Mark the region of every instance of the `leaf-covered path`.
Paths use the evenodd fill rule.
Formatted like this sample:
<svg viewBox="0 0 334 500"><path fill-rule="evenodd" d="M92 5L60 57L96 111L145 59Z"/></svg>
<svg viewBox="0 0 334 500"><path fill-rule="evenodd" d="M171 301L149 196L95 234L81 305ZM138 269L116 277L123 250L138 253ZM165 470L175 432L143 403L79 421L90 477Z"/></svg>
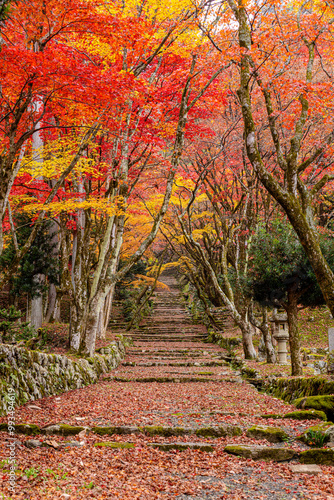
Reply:
<svg viewBox="0 0 334 500"><path fill-rule="evenodd" d="M277 449L276 454L285 449L297 452L308 447L292 439L318 421L298 421L290 419L265 419L263 415L273 413L285 414L295 408L272 397L259 393L228 366L224 358L225 351L218 346L202 342L206 332L203 326L192 324L182 304L175 280L170 275L162 279L169 285L169 291L158 292L155 297L154 313L139 330L131 334L134 340L122 365L94 386L33 402L17 409L16 423L32 423L51 431L33 436L18 435L16 446L17 462L17 487L14 495L9 492L6 460L8 437L4 432L0 432L1 448L0 454L2 481L0 491L5 498L38 499L51 498L150 499L205 500L228 499L268 499L272 500L297 499L334 499L333 491L334 467L322 466L319 475L297 474L291 471L291 464L299 462L295 459L289 462L268 462L237 457L223 451L228 444L262 445ZM279 427L289 435L281 442L271 443L264 439L255 439L249 429L255 425ZM77 429L75 436L51 435L62 433L51 426L56 424L86 427L91 430Z"/></svg>

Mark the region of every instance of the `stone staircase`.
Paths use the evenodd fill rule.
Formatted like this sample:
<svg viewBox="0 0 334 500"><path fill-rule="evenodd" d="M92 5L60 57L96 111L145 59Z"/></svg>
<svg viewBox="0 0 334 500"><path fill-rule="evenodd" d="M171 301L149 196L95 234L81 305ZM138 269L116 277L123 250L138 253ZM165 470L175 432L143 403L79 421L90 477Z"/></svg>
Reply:
<svg viewBox="0 0 334 500"><path fill-rule="evenodd" d="M176 281L173 276L167 275L162 277L162 281L169 287L169 291L156 292L154 298L154 308L153 315L143 320L137 329L124 333L124 325L118 321L116 329L112 329L116 333L121 333L127 337L131 337L136 343L167 342L179 343L180 342L201 342L207 338L207 334L203 325L194 325L187 314L183 305L181 296L178 290ZM145 356L148 356L148 352L145 352Z"/></svg>
<svg viewBox="0 0 334 500"><path fill-rule="evenodd" d="M70 463L82 461L82 470L90 470L91 475L85 484L91 484L91 477L104 494L100 498L141 498L145 499L172 498L176 500L214 500L243 498L247 500L291 500L299 498L313 498L303 474L322 474L322 469L316 463L325 465L332 490L330 466L334 465L334 427L321 412L304 411L294 412L294 407L265 394L261 394L228 365L228 352L217 345L206 343L207 333L204 325L194 325L184 306L173 276L165 275L161 280L169 286L169 291L157 292L154 298L154 308L152 316L144 320L138 329L128 332L119 312L113 316L113 332L131 337L133 341L122 363L117 369L102 377L97 384L38 402L16 410L16 433L21 434L21 447L17 448L19 464L27 457L29 465L41 456L47 465L53 454L59 453L62 461L68 456L64 451L68 447ZM333 437L326 448L313 449L300 437L315 425L324 433L331 429ZM92 455L106 468L107 480L100 480ZM6 423L0 423L0 455L5 446ZM178 481L184 490L177 489L170 493L169 486L171 481ZM136 488L128 497L124 496L124 489L128 484ZM73 496L73 498L97 498L93 489L93 496ZM110 485L114 476L121 486ZM263 466L267 460L277 463ZM269 471L278 471L274 478ZM322 500L332 497L316 496ZM256 482L246 482L255 477ZM253 461L260 460L260 467ZM105 487L111 488L105 495Z"/></svg>

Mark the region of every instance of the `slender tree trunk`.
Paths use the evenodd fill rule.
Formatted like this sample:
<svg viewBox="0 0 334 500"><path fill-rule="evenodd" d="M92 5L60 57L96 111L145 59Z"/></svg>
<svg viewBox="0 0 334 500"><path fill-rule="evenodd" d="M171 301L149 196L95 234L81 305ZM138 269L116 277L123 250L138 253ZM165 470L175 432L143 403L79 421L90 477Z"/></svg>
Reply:
<svg viewBox="0 0 334 500"><path fill-rule="evenodd" d="M47 323L52 322L53 319L54 321L54 313L56 309L57 299L57 295L56 288L54 284L50 284L49 286L48 293L48 306L46 314L45 321Z"/></svg>
<svg viewBox="0 0 334 500"><path fill-rule="evenodd" d="M105 339L108 326L110 318L112 307L115 288L115 285L113 285L110 290L105 300L103 311L103 315L101 319L101 327L100 333L98 330L98 334L99 334L101 339Z"/></svg>
<svg viewBox="0 0 334 500"><path fill-rule="evenodd" d="M56 286L51 283L48 290L48 306L45 317L45 320L47 323L55 321L57 313L57 306L59 305L59 301L57 299L57 293ZM49 228L49 233L51 241L53 247L52 252L52 256L55 260L59 255L60 243L59 239L60 235L59 226L54 220ZM51 183L51 187L54 187L56 181L52 180Z"/></svg>
<svg viewBox="0 0 334 500"><path fill-rule="evenodd" d="M31 303L31 326L35 328L36 330L42 326L44 310L43 309L43 298L42 294L36 297L32 298ZM44 142L40 131L38 131L33 133L32 140L32 145L33 157L36 162L41 165L43 164L43 158L41 154L44 146ZM33 277L33 281L42 285L44 284L45 280L45 276L41 274L37 274ZM37 112L43 107L43 103L39 97L35 104ZM38 130L42 125L42 122L38 122L37 126ZM43 177L40 176L36 178L39 180L43 180Z"/></svg>
<svg viewBox="0 0 334 500"><path fill-rule="evenodd" d="M40 295L33 298L32 297L31 304L31 319L30 323L32 327L36 330L42 327L43 319L43 296L41 292ZM39 274L34 276L33 280L38 283L43 284L45 279L45 275Z"/></svg>
<svg viewBox="0 0 334 500"><path fill-rule="evenodd" d="M316 278L325 300L333 316L334 316L334 275L322 253L319 242L319 234L306 219L305 215L303 213L299 213L295 206L290 209L282 204L287 214L289 219L297 234L314 271Z"/></svg>
<svg viewBox="0 0 334 500"><path fill-rule="evenodd" d="M289 340L291 360L291 374L294 376L299 376L303 374L302 367L302 362L300 348L300 338L298 328L298 298L293 290L288 290L288 301L286 305L286 309L288 318L289 332Z"/></svg>
<svg viewBox="0 0 334 500"><path fill-rule="evenodd" d="M268 364L274 364L276 361L276 354L275 350L273 346L270 328L269 325L268 312L267 308L264 308L263 313L263 317L261 325L259 327L261 331L263 337L265 348L266 355L266 359Z"/></svg>
<svg viewBox="0 0 334 500"><path fill-rule="evenodd" d="M30 323L31 319L31 299L30 294L27 294L26 301L26 322L29 323Z"/></svg>

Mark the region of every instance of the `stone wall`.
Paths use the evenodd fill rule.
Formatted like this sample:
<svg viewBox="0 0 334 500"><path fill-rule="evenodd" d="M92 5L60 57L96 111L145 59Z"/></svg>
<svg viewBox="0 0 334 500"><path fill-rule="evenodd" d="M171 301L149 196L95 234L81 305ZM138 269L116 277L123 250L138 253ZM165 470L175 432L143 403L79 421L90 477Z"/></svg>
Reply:
<svg viewBox="0 0 334 500"><path fill-rule="evenodd" d="M65 356L56 354L49 354L38 351L32 351L25 348L0 343L0 415L6 414L8 389L15 390L16 404L18 406L30 401L80 388L97 382L101 374L109 372L118 366L125 354L125 345L123 340L113 341L108 347L99 349L99 353L90 358L74 361Z"/></svg>
<svg viewBox="0 0 334 500"><path fill-rule="evenodd" d="M302 397L334 394L334 382L321 377L313 377L307 378L300 377L291 379L281 378L275 378L269 377L261 381L260 388L263 391L291 403L294 400Z"/></svg>

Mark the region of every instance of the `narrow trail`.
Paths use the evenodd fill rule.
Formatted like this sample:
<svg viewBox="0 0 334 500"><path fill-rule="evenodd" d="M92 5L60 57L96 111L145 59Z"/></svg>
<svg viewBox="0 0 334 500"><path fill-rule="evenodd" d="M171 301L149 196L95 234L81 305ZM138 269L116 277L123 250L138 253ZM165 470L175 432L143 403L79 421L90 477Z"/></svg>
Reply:
<svg viewBox="0 0 334 500"><path fill-rule="evenodd" d="M90 428L85 436L72 436L69 446L28 449L24 444L31 436L18 437L17 459L21 470L39 467L39 475L32 480L19 477L17 493L7 498L33 499L56 498L140 499L213 500L223 499L282 500L306 499L311 500L334 500L333 492L334 468L323 465L319 475L294 474L289 466L297 461L273 462L255 461L226 453L223 448L230 444L263 445L267 448L300 450L306 447L292 439L318 421L272 420L262 416L271 413L282 414L292 411L294 407L272 397L259 393L225 362L226 351L218 346L204 342L206 335L205 327L193 324L185 309L175 279L167 274L161 279L170 289L155 293L153 315L145 320L139 328L129 334L133 340L126 357L118 369L107 375L97 384L25 405L17 409L16 421L36 424L43 428L57 423ZM279 427L287 433L289 439L274 443L252 436L247 429L255 425ZM57 481L47 470L67 470L65 479ZM0 433L1 445L0 458L4 457L6 434ZM67 436L51 437L61 445L70 440ZM119 322L118 333L127 334ZM34 438L45 440L45 434Z"/></svg>

